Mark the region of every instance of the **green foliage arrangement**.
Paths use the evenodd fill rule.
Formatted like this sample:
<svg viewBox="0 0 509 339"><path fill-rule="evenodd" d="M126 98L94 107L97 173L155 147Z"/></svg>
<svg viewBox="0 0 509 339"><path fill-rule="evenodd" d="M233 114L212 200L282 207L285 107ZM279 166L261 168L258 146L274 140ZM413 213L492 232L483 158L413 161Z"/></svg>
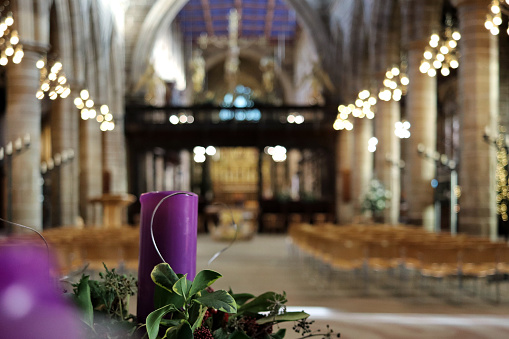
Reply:
<svg viewBox="0 0 509 339"><path fill-rule="evenodd" d="M129 297L135 295L137 288L137 283L135 277L118 274L115 269L109 270L104 264L105 273L99 273L100 280L91 280L89 276L83 275L77 284L73 284L73 289L72 298L77 305L82 311L82 320L86 326L85 327L87 338L97 338L120 339L132 334L136 328L134 315L129 314Z"/></svg>
<svg viewBox="0 0 509 339"><path fill-rule="evenodd" d="M370 180L370 183L367 192L364 196L364 199L362 205L362 212L371 211L375 215L381 212L385 209L387 205L387 201L391 199L391 192L385 188L383 184L377 179Z"/></svg>
<svg viewBox="0 0 509 339"><path fill-rule="evenodd" d="M323 338L340 337L327 327L327 331L323 333L318 330L313 332L307 319L309 315L304 312L288 312L285 305L287 301L285 293L267 292L257 296L247 293L236 294L232 291L214 290L210 286L222 276L217 272L210 270L204 270L198 273L193 281L187 280L187 275L176 274L167 263L156 265L150 276L156 285L154 300L156 309L148 315L145 324L136 324L134 316L128 314L128 297L134 294L133 280L106 268L106 275L100 275L103 281L99 282L92 280L87 276L83 276L79 282L74 285L73 298L83 311L83 321L86 325L90 334L89 338L103 338L114 339L119 338L178 339L283 339L287 331L282 328L273 333L273 326L279 323L291 321L295 322L293 329L304 338L319 336ZM96 313L108 315L101 322L97 321Z"/></svg>

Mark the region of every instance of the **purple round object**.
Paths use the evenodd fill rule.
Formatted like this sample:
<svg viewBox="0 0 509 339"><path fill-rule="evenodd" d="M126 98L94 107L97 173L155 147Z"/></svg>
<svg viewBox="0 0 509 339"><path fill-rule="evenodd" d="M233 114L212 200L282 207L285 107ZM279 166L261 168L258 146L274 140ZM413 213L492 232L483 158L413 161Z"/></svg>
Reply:
<svg viewBox="0 0 509 339"><path fill-rule="evenodd" d="M57 288L57 281L50 276L50 268L49 257L46 248L38 246L19 245L11 244L0 246L0 268L0 338L37 338L48 339L63 338L84 338L81 329L81 322L77 310L65 300L64 296Z"/></svg>

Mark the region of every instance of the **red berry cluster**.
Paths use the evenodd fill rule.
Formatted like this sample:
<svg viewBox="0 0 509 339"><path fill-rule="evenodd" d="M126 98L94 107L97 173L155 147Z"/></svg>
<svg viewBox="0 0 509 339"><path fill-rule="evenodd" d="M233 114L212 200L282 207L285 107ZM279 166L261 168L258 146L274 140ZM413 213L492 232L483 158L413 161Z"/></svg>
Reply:
<svg viewBox="0 0 509 339"><path fill-rule="evenodd" d="M200 327L195 330L193 334L195 339L213 339L213 336L211 332L208 328L202 327Z"/></svg>
<svg viewBox="0 0 509 339"><path fill-rule="evenodd" d="M204 321L205 321L210 317L216 314L217 314L218 310L212 308L208 308L204 315L203 320Z"/></svg>
<svg viewBox="0 0 509 339"><path fill-rule="evenodd" d="M272 325L260 325L256 323L256 319L253 317L245 316L238 322L243 331L249 336L253 338L265 338L267 334L272 334Z"/></svg>

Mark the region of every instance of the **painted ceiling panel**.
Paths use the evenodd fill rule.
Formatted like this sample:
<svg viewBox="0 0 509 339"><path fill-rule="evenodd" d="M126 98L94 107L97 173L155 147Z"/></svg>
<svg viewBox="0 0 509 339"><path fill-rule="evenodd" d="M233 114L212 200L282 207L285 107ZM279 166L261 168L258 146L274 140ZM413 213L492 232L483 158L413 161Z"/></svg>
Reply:
<svg viewBox="0 0 509 339"><path fill-rule="evenodd" d="M241 16L239 27L239 37L255 38L264 37L273 41L280 39L292 41L298 26L294 11L289 8L283 0L190 0L181 11L177 17L183 33L186 38L192 38L195 40L203 33L219 36L228 35L228 22L229 14L231 9L236 9Z"/></svg>

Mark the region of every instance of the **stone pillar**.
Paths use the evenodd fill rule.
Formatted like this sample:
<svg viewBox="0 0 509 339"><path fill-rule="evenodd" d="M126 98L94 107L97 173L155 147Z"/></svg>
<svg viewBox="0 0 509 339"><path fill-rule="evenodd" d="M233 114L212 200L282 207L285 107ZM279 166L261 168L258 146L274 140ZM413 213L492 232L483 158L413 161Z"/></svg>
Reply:
<svg viewBox="0 0 509 339"><path fill-rule="evenodd" d="M406 105L406 116L412 127L410 139L406 140L404 159L406 164L404 183L406 199L408 206L408 223L422 225L429 230L434 230L435 220L433 202L433 192L430 182L435 177L435 164L419 156L417 149L417 144L422 144L430 151L436 151L437 82L436 78L432 78L425 74L420 73L419 69L424 50L434 29L440 27L443 4L442 0L402 0L402 7L404 23L402 38L408 51L408 74L410 82L407 88Z"/></svg>
<svg viewBox="0 0 509 339"><path fill-rule="evenodd" d="M497 231L495 179L496 165L496 155L495 148L487 144L482 138L486 127L493 133L497 133L499 88L498 79L498 54L497 37L493 36L483 26L490 0L457 0L461 35L460 48L461 55L459 73L459 93L461 118L461 147L459 181L462 191L460 199L459 232L478 235L496 237Z"/></svg>
<svg viewBox="0 0 509 339"><path fill-rule="evenodd" d="M383 184L385 188L391 192L391 198L387 207L384 212L384 223L397 224L399 219L400 195L400 170L399 166L400 156L400 139L394 134L395 124L400 118L400 103L394 100L386 101L378 100L377 107L375 129L375 135L378 140L377 149L375 153L375 176Z"/></svg>
<svg viewBox="0 0 509 339"><path fill-rule="evenodd" d="M24 42L24 57L21 63L16 65L10 62L7 67L7 85L6 142L13 141L27 134L30 134L30 148L19 153L15 151L12 157L12 171L7 170L8 175L12 176L12 184L11 191L7 192L8 196L7 206L8 210L6 214L12 221L41 230L42 226L42 191L40 163L41 144L40 140L41 132L41 105L35 94L39 86L40 73L35 64L40 57L42 50Z"/></svg>
<svg viewBox="0 0 509 339"><path fill-rule="evenodd" d="M111 189L112 193L126 193L128 189L127 184L127 176L126 143L125 138L124 123L123 100L121 100L121 104L113 104L111 108L115 118L115 127L113 131L101 132L104 143L104 169L111 173Z"/></svg>
<svg viewBox="0 0 509 339"><path fill-rule="evenodd" d="M52 221L55 226L71 225L75 223L78 202L76 185L77 179L75 172L77 158L73 155L77 152L75 146L79 132L76 118L79 114L71 100L58 98L52 103L51 124L52 153L53 157L59 155L62 162L52 172L53 178L57 180L52 180L52 212Z"/></svg>
<svg viewBox="0 0 509 339"><path fill-rule="evenodd" d="M99 128L99 124L94 120L88 120L86 121L80 120L80 157L79 161L80 165L80 213L86 224L90 224L101 221L102 219L100 206L94 206L90 203L90 199L98 197L102 195L102 172L101 155L103 151L101 140L101 132Z"/></svg>
<svg viewBox="0 0 509 339"><path fill-rule="evenodd" d="M409 62L408 73L410 81L408 88L406 112L407 119L412 127L411 137L408 141L405 157L407 175L405 185L407 192L406 199L408 203L408 218L410 224L424 225L427 230L434 230L434 224L433 192L430 181L435 177L435 164L419 155L417 150L420 143L428 150L434 152L436 148L437 86L436 79L420 72L419 67L426 42L415 42L410 44L408 54Z"/></svg>
<svg viewBox="0 0 509 339"><path fill-rule="evenodd" d="M369 152L368 148L369 140L373 135L373 120L364 118L362 119L356 119L353 131L347 132L345 133L353 133L354 144L353 147L353 159L351 181L353 205L355 219L362 220L363 218L362 205L364 196L367 191L370 181L373 177L373 153Z"/></svg>
<svg viewBox="0 0 509 339"><path fill-rule="evenodd" d="M115 121L115 129L111 131L102 132L102 138L104 138L104 147L105 157L104 168L111 173L111 189L112 193L123 193L127 192L126 154L126 146L123 127L123 121Z"/></svg>
<svg viewBox="0 0 509 339"><path fill-rule="evenodd" d="M346 131L344 130L339 132L337 137L336 154L336 193L337 191L336 207L337 219L339 224L345 224L353 222L353 205L352 184L352 164L353 142L353 135L352 131Z"/></svg>

